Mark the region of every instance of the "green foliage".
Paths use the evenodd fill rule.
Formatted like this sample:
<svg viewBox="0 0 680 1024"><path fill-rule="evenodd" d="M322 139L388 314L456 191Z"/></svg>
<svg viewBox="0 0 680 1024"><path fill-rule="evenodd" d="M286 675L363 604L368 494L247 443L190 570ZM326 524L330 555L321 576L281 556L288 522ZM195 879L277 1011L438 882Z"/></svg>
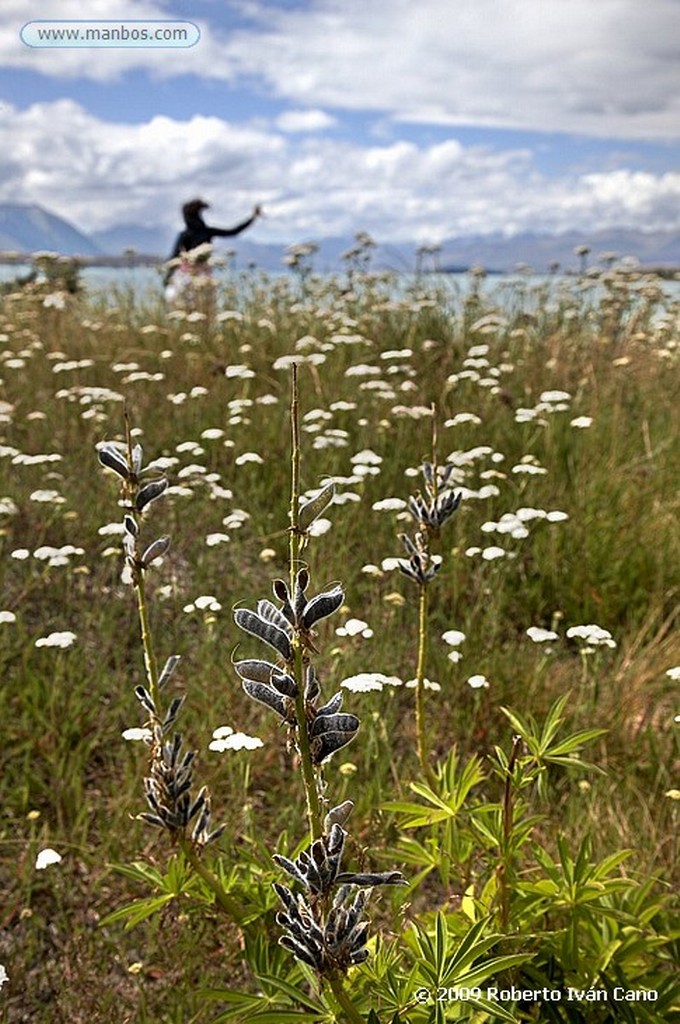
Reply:
<svg viewBox="0 0 680 1024"><path fill-rule="evenodd" d="M670 385L676 353L669 326L674 308L653 282L515 284L507 294L488 294L476 281L462 296L427 281L408 287L358 269L350 266L351 287L303 271L303 294L285 280L235 279L224 287L222 320L167 316L154 298L75 296L45 306L46 284L4 297L0 489L3 604L17 619L0 623L6 710L3 720L1 862L8 921L6 1019L121 1022L347 1020L343 997L366 1024L512 1020L591 1024L678 1019L677 936L665 879L675 861L673 691L666 670L680 662L677 634L677 404ZM431 457L431 402L437 401L439 463L456 464L455 487L497 489L485 499L465 499L438 543L443 562L429 593L427 673L443 690L424 694L429 772L416 768L411 693L403 687L350 696L363 722L356 739L326 769L329 801L355 800L346 870L371 873L375 859L403 870L409 884L372 902L368 961L347 972L344 996L281 948L271 852L295 859L306 849L304 803L294 791L295 760L283 746L281 724L245 700L229 657L243 641L226 611L235 604L250 608L288 568L289 506L288 372L275 364L289 354L320 357L300 364L303 528L325 515L334 525L305 549L320 589L340 579L346 591L340 617L368 620L373 638L339 637L323 622L312 639L324 688L370 667L405 680L413 676L416 609L412 586L381 568L382 558L399 553L400 515L373 506L413 490L404 473ZM171 493L152 506L154 537L173 537L165 562L148 577L149 627L161 654L184 657L167 689L168 703L187 692L182 719L225 832L201 858L133 819L144 803L139 780L148 770L148 749L119 739L135 719L129 693L146 679L129 590L121 585L119 541L97 531L119 514L113 489L88 462L94 443L121 435L121 398L143 432L147 456L165 456ZM530 521L525 539L481 529L522 508L565 511L566 522ZM563 636L567 625L594 621L611 630L618 647L585 654ZM206 752L211 731L225 723L264 740L256 751ZM569 409L517 418L553 388L570 392ZM489 998L487 988L559 990L561 1001ZM66 628L78 634L72 650L37 650L35 639ZM352 457L368 447L381 459L378 473L357 474ZM35 873L35 854L49 844L64 854L60 865ZM456 664L439 635L454 626L467 634ZM615 1002L615 988L658 991L656 1002ZM477 985L480 997L437 1001L435 990ZM536 624L559 632L549 651L525 637ZM607 992L607 1005L565 998L569 988ZM464 553L493 541L513 556L494 560ZM201 594L214 594L222 609L183 611ZM342 504L312 491L334 475ZM530 455L547 474L512 473ZM484 672L490 689L471 690L464 680ZM587 431L570 427L572 416L593 415ZM99 1011L72 1000L96 991ZM443 426L465 410L482 420ZM34 499L37 490L57 491L64 501ZM44 552L70 546L84 550L59 557ZM239 459L256 450L262 463ZM418 1003L419 987L435 994Z"/></svg>

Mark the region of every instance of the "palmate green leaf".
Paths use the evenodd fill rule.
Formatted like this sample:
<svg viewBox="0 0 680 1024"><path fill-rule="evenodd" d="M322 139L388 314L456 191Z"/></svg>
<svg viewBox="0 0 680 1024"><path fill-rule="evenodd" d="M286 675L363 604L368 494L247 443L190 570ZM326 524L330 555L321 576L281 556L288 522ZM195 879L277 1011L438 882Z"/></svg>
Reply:
<svg viewBox="0 0 680 1024"><path fill-rule="evenodd" d="M248 1017L248 1022L252 1021L256 1021L260 1024L297 1024L297 1022L303 1021L307 1024L312 1024L324 1022L333 1022L335 1018L333 1014L326 1010L321 1017L314 1015L310 1016L309 1011L298 1011L287 1009L278 1009L275 1007L262 1013L256 1013Z"/></svg>
<svg viewBox="0 0 680 1024"><path fill-rule="evenodd" d="M435 807L442 809L448 816L453 813L451 806L428 786L422 783L412 782L409 788L418 795L423 797L427 801Z"/></svg>
<svg viewBox="0 0 680 1024"><path fill-rule="evenodd" d="M165 893L177 896L188 891L197 896L197 884L199 880L195 873L182 854L172 855L168 862L165 874L150 865L140 861L136 861L129 864L117 864L112 866L116 872L132 880L144 883L148 887L159 889Z"/></svg>
<svg viewBox="0 0 680 1024"><path fill-rule="evenodd" d="M136 861L129 864L114 864L110 866L118 873L126 877L136 881L140 881L157 888L164 888L165 877L159 870L143 862Z"/></svg>
<svg viewBox="0 0 680 1024"><path fill-rule="evenodd" d="M443 982L443 984L451 986L454 982L457 987L470 987L479 986L482 982L487 981L495 975L512 967L523 964L532 959L533 954L529 953L511 954L491 958L465 973L455 975L455 982L452 978ZM493 941L498 942L498 936Z"/></svg>
<svg viewBox="0 0 680 1024"><path fill-rule="evenodd" d="M259 980L270 987L283 993L296 1002L317 1014L327 1014L327 1010L318 1002L314 1000L302 990L296 986L272 975L259 975Z"/></svg>
<svg viewBox="0 0 680 1024"><path fill-rule="evenodd" d="M633 855L633 851L629 849L625 849L616 852L606 857L593 866L593 877L600 880L604 875L609 875L611 871ZM627 884L632 887L635 883L629 879Z"/></svg>
<svg viewBox="0 0 680 1024"><path fill-rule="evenodd" d="M476 957L480 956L498 940L498 936L494 933L485 938L481 937L490 924L490 918L485 917L473 924L461 941L457 949L446 966L447 977L471 963Z"/></svg>
<svg viewBox="0 0 680 1024"><path fill-rule="evenodd" d="M607 733L606 729L595 728L581 731L571 735L561 742L557 744L549 750L549 759L559 757L565 754L576 751L584 745L594 739Z"/></svg>
<svg viewBox="0 0 680 1024"><path fill-rule="evenodd" d="M422 805L410 802L388 802L381 805L382 809L404 814L405 818L399 822L400 827L405 829L432 825L445 820L451 816L450 808L438 809L434 808L428 809Z"/></svg>
<svg viewBox="0 0 680 1024"><path fill-rule="evenodd" d="M457 814L462 808L471 790L486 778L482 760L475 754L463 765L462 770L458 771L458 758L454 748L441 770L441 779L446 791L442 793L442 798L453 813Z"/></svg>
<svg viewBox="0 0 680 1024"><path fill-rule="evenodd" d="M409 835L400 838L397 847L386 850L381 858L393 862L396 857L401 863L424 867L429 871L438 866L441 859L441 850L434 840L428 840L424 844Z"/></svg>
<svg viewBox="0 0 680 1024"><path fill-rule="evenodd" d="M516 712L501 705L500 709L509 721L516 733L522 736L528 746L532 749L532 745L530 741L537 725L533 719L526 720ZM534 727L532 731L531 725Z"/></svg>
<svg viewBox="0 0 680 1024"><path fill-rule="evenodd" d="M146 898L134 901L108 915L99 922L101 927L125 920L125 929L129 930L141 922L157 913L170 902L176 899L174 892L158 896Z"/></svg>
<svg viewBox="0 0 680 1024"><path fill-rule="evenodd" d="M478 999L470 998L466 1001L466 1005L485 1012L490 1015L490 1021L508 1021L512 1024L517 1024L518 1019L513 1013L498 1002L492 1002L482 997Z"/></svg>
<svg viewBox="0 0 680 1024"><path fill-rule="evenodd" d="M436 919L435 934L435 963L438 973L443 971L448 952L448 931L445 916L443 912L439 912Z"/></svg>
<svg viewBox="0 0 680 1024"><path fill-rule="evenodd" d="M299 1024L302 1020L308 1024L330 1024L333 1020L333 1015L326 1012L323 1017L311 1016L307 1010L299 1011L273 1006L261 1011L255 1010L252 1003L249 1005L243 1004L221 1014L214 1020L212 1024L226 1024L226 1022L237 1020L241 1024L247 1024L251 1021L256 1021L260 1024Z"/></svg>
<svg viewBox="0 0 680 1024"><path fill-rule="evenodd" d="M223 1011L218 1017L213 1020L212 1024L225 1024L230 1021L237 1021L241 1024L252 1021L257 1021L261 1024L296 1024L300 1021L305 1021L309 1024L332 1024L334 1018L331 1012L322 1007L310 1011L309 1007L302 1009L291 1008L290 1004L279 1005L271 998L249 994L229 989L209 989L201 992L201 997L209 1001L231 1004L231 1008Z"/></svg>

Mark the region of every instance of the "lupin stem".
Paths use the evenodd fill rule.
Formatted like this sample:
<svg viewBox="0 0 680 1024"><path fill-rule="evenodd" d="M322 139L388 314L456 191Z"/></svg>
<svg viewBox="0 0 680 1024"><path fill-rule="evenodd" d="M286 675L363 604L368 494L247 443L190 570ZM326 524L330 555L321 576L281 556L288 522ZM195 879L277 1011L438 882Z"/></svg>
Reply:
<svg viewBox="0 0 680 1024"><path fill-rule="evenodd" d="M146 676L150 695L155 707L160 715L160 693L158 683L158 668L151 635L143 574L140 572L135 584L143 650Z"/></svg>
<svg viewBox="0 0 680 1024"><path fill-rule="evenodd" d="M329 979L330 987L337 1002L343 1012L343 1020L349 1022L349 1024L364 1024L364 1020L349 996L344 987L342 977L338 975L332 975Z"/></svg>
<svg viewBox="0 0 680 1024"><path fill-rule="evenodd" d="M419 616L418 657L416 675L416 691L415 698L417 746L419 762L429 785L434 788L436 781L436 775L431 766L428 755L425 721L425 670L427 654L428 624L428 583L420 583L419 588Z"/></svg>
<svg viewBox="0 0 680 1024"><path fill-rule="evenodd" d="M312 842L322 834L322 814L315 768L312 761L307 722L305 703L306 667L302 642L299 636L293 638L294 656L294 676L297 687L296 706L297 738L306 803L308 822ZM294 590L301 550L301 539L299 527L300 471L301 450L300 444L299 408L297 378L297 367L293 364L291 391L291 490L290 513L289 568L291 594Z"/></svg>
<svg viewBox="0 0 680 1024"><path fill-rule="evenodd" d="M186 859L193 869L203 880L214 894L216 902L227 915L236 923L240 925L245 917L245 911L238 901L227 892L219 879L203 862L191 842L186 836L181 836L180 841L180 847Z"/></svg>

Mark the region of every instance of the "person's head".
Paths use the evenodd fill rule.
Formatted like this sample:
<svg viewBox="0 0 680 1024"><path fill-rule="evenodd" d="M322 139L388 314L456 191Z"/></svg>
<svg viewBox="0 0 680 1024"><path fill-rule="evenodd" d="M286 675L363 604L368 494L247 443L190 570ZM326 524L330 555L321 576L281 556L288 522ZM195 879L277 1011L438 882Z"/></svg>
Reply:
<svg viewBox="0 0 680 1024"><path fill-rule="evenodd" d="M200 199L195 199L184 204L182 208L182 211L185 222L187 222L201 216L203 210L208 208L209 204Z"/></svg>

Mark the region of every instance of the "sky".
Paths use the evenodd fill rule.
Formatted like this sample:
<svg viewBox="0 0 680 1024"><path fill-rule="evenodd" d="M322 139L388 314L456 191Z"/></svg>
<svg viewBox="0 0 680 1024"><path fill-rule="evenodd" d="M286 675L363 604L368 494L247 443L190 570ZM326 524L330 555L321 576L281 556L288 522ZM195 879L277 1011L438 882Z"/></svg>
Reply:
<svg viewBox="0 0 680 1024"><path fill-rule="evenodd" d="M677 231L680 227L680 0L354 0L43 0L2 0L0 30L0 201L40 204L88 233L130 223L178 231L181 203L198 196L210 201L209 222L233 226L262 202L266 216L251 229L252 241L284 244L367 231L380 243L438 244L451 237L496 233L592 231L614 227ZM22 26L36 18L107 21L133 28L133 22L191 21L201 35L193 47L37 47L22 42Z"/></svg>

